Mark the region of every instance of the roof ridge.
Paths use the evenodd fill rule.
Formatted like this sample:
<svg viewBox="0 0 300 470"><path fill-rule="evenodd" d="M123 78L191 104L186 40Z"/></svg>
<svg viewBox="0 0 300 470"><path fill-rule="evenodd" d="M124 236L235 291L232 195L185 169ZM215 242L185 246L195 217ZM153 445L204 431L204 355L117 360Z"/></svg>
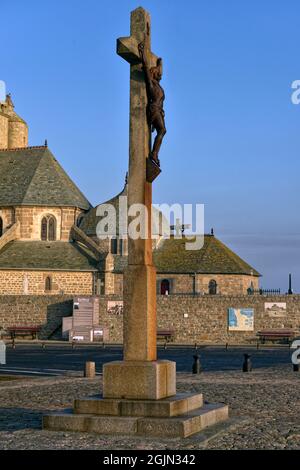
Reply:
<svg viewBox="0 0 300 470"><path fill-rule="evenodd" d="M28 150L35 149L47 148L47 146L43 145L39 146L30 146L24 147L12 148L0 149L0 152L12 152Z"/></svg>

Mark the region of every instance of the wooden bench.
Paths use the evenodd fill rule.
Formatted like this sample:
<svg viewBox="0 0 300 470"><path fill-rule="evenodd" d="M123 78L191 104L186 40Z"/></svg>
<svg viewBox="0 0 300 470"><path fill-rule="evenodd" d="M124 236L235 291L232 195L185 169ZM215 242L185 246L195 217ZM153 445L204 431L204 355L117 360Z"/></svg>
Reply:
<svg viewBox="0 0 300 470"><path fill-rule="evenodd" d="M266 340L268 340L272 342L279 341L284 341L289 344L294 337L295 337L295 333L294 330L290 329L278 329L270 330L272 329L268 330L262 330L257 333L258 338L262 344L265 344Z"/></svg>
<svg viewBox="0 0 300 470"><path fill-rule="evenodd" d="M172 330L157 330L157 339L164 339L166 343L167 342L172 341L174 338L174 331Z"/></svg>
<svg viewBox="0 0 300 470"><path fill-rule="evenodd" d="M24 336L26 336L30 334L32 335L32 339L36 339L37 337L37 333L40 331L41 327L36 325L34 326L14 326L6 328L7 331L10 335L12 340L14 340L15 339L17 335Z"/></svg>

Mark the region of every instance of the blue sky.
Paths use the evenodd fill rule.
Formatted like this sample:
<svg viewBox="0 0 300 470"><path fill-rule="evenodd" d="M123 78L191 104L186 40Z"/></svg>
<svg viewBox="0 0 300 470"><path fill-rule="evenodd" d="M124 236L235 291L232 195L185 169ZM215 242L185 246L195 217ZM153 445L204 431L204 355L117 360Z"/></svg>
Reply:
<svg viewBox="0 0 300 470"><path fill-rule="evenodd" d="M160 156L163 172L154 186L154 202L159 203L204 203L206 231L213 227L216 235L263 274L262 287L287 289L288 273L293 272L295 290L300 290L299 149L300 107L291 103L291 83L300 78L299 53L299 28L300 4L298 0L244 0L145 0L141 3L129 0L43 0L2 0L0 8L1 24L1 65L0 80L4 80L15 101L16 110L30 125L30 145L40 145L47 137L50 149L92 203L97 204L116 194L122 188L128 161L128 132L129 66L115 54L116 37L129 35L129 12L142 4L152 15L152 50L164 58L164 75L162 83L166 93L166 122L168 131Z"/></svg>

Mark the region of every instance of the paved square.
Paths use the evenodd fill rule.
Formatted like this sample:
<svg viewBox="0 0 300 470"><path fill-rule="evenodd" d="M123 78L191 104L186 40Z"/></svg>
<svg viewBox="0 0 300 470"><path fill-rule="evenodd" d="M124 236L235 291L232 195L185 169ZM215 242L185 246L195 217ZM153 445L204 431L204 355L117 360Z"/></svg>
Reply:
<svg viewBox="0 0 300 470"><path fill-rule="evenodd" d="M29 379L25 381L0 381L0 449L159 449L281 449L300 449L300 405L298 394L300 383L300 374L292 372L291 364L281 364L277 366L255 369L252 373L246 374L238 370L224 371L208 371L196 376L186 373L177 374L178 393L186 391L203 393L206 400L210 402L226 402L230 408L230 420L216 429L181 440L172 440L131 438L120 436L116 437L84 433L52 432L41 430L42 414L48 411L56 411L72 406L74 397L82 397L98 394L102 377L90 380L78 377L64 377Z"/></svg>

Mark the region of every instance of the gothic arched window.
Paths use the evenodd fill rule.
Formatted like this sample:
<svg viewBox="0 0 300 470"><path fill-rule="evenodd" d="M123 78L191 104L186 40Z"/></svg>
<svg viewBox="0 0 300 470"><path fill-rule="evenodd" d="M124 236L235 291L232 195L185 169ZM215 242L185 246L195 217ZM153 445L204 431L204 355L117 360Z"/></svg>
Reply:
<svg viewBox="0 0 300 470"><path fill-rule="evenodd" d="M45 291L49 292L50 291L52 290L52 281L50 276L48 276L45 280Z"/></svg>
<svg viewBox="0 0 300 470"><path fill-rule="evenodd" d="M51 241L55 241L55 221L53 217L50 217L48 221L48 240Z"/></svg>
<svg viewBox="0 0 300 470"><path fill-rule="evenodd" d="M54 217L52 216L45 216L42 218L41 225L41 240L44 241L55 241L56 239L56 221Z"/></svg>
<svg viewBox="0 0 300 470"><path fill-rule="evenodd" d="M215 280L211 280L209 283L208 290L209 288L209 294L212 295L216 295L217 293L217 282Z"/></svg>
<svg viewBox="0 0 300 470"><path fill-rule="evenodd" d="M0 238L3 234L3 220L0 216Z"/></svg>

